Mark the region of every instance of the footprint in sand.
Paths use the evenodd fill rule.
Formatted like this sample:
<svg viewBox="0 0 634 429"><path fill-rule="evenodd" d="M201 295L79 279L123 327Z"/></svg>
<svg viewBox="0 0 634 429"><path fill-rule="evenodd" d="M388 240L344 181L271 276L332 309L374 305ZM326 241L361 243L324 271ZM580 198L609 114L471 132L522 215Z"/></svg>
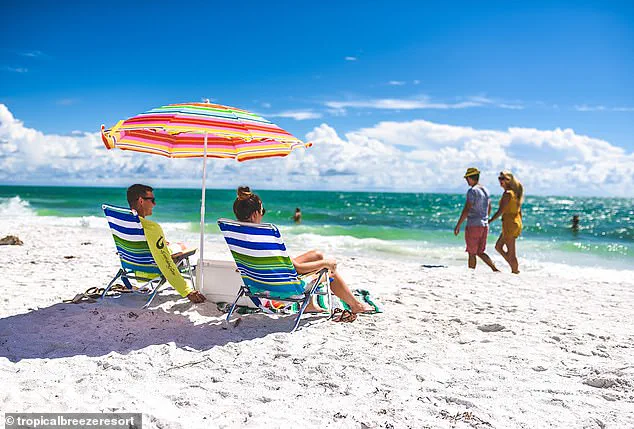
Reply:
<svg viewBox="0 0 634 429"><path fill-rule="evenodd" d="M497 332L501 331L505 329L505 326L495 323L494 324L490 324L482 325L478 326L477 329L483 332Z"/></svg>

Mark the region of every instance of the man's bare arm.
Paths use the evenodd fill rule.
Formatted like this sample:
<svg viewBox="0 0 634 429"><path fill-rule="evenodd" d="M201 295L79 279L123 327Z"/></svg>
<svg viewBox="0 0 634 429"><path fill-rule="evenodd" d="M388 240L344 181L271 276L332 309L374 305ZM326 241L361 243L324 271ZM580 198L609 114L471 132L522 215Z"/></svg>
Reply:
<svg viewBox="0 0 634 429"><path fill-rule="evenodd" d="M468 201L466 201L463 209L459 219L454 229L454 234L457 235L459 234L461 225L467 217L469 211L472 206L472 204Z"/></svg>

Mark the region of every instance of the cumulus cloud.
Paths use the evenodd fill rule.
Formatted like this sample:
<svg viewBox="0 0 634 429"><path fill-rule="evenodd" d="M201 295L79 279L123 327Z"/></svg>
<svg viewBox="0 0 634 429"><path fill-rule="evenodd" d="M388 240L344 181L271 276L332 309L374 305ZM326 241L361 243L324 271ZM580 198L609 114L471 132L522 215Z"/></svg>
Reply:
<svg viewBox="0 0 634 429"><path fill-rule="evenodd" d="M142 182L158 186L191 187L201 186L202 159L172 159L135 152L105 149L98 132L74 132L70 135L47 134L25 126L23 122L13 116L6 105L0 104L0 183L5 183L113 186L127 186L131 183ZM232 160L208 159L207 164L207 183L209 187L228 188L244 183L263 188L292 188L299 187L310 188L315 178L310 176L311 167L302 172L304 150L296 150L291 157L268 159L242 163ZM302 182L296 185L295 177L302 177Z"/></svg>
<svg viewBox="0 0 634 429"><path fill-rule="evenodd" d="M231 160L208 159L208 183L210 187L232 188L240 184L247 184L258 189L321 189L410 191L423 192L442 191L463 192L465 185L462 176L467 167L476 166L483 171L482 180L493 189L497 188L496 175L500 170L510 169L523 181L528 194L571 195L608 195L634 197L634 155L606 141L579 134L570 129L541 130L532 128L511 128L504 130L491 130L440 124L422 120L404 122L384 122L341 135L331 126L323 123L307 134L306 139L315 143L311 149L296 151L287 157L239 163ZM138 180L156 186L199 186L202 167L201 159L179 160L116 150L105 150L98 133L75 133L69 136L46 134L24 126L4 105L0 104L0 183L88 184L106 186L126 186Z"/></svg>
<svg viewBox="0 0 634 429"><path fill-rule="evenodd" d="M494 181L496 173L506 168L515 172L532 192L542 194L609 195L634 196L634 155L603 140L577 134L571 129L540 130L532 128L510 128L506 130L481 130L473 128L438 124L422 120L407 122L382 122L373 127L359 130L354 133L379 141L384 144L403 149L401 155L421 169L434 172L420 184L427 190L441 189L447 186L457 188L462 178L461 173L467 166L476 165L490 176L490 181ZM405 165L394 164L397 171L405 171Z"/></svg>

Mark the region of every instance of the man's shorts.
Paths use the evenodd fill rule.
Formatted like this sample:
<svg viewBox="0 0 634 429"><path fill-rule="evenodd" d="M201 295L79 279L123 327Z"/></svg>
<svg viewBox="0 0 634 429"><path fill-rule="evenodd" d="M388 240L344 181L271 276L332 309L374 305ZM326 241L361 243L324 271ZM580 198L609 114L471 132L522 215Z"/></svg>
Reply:
<svg viewBox="0 0 634 429"><path fill-rule="evenodd" d="M488 232L488 226L467 226L465 230L466 252L470 254L480 254L485 252Z"/></svg>

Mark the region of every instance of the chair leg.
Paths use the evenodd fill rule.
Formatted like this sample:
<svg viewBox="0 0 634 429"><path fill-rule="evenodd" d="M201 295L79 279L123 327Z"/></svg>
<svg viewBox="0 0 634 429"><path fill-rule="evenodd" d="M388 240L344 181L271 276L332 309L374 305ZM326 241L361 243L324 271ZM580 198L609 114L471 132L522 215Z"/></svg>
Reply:
<svg viewBox="0 0 634 429"><path fill-rule="evenodd" d="M308 293L308 294L304 300L298 312L298 314L296 318L295 323L290 333L292 333L298 328L300 321L301 317L303 314L306 308L312 297L312 293ZM313 290L315 289L314 287Z"/></svg>
<svg viewBox="0 0 634 429"><path fill-rule="evenodd" d="M238 301L245 293L246 292L244 287L241 287L240 291L237 296L230 308L228 314L226 318L226 322L228 323L233 312L234 311Z"/></svg>
<svg viewBox="0 0 634 429"><path fill-rule="evenodd" d="M162 278L158 284L151 293L149 298L145 304L142 308L143 309L147 309L155 297L158 293L161 287L166 283L166 279Z"/></svg>
<svg viewBox="0 0 634 429"><path fill-rule="evenodd" d="M122 269L120 269L115 276L110 282L104 290L104 291L101 296L102 299L105 298L106 294L111 288L116 281L118 279L124 274L124 270Z"/></svg>
<svg viewBox="0 0 634 429"><path fill-rule="evenodd" d="M330 282L328 278L326 280L326 286L328 294L328 300L329 310L330 316L332 316L334 311L333 306L332 292L330 286Z"/></svg>
<svg viewBox="0 0 634 429"><path fill-rule="evenodd" d="M198 290L195 283L195 277L193 274L192 267L188 258L187 257L186 262L187 270L194 289L194 290Z"/></svg>

